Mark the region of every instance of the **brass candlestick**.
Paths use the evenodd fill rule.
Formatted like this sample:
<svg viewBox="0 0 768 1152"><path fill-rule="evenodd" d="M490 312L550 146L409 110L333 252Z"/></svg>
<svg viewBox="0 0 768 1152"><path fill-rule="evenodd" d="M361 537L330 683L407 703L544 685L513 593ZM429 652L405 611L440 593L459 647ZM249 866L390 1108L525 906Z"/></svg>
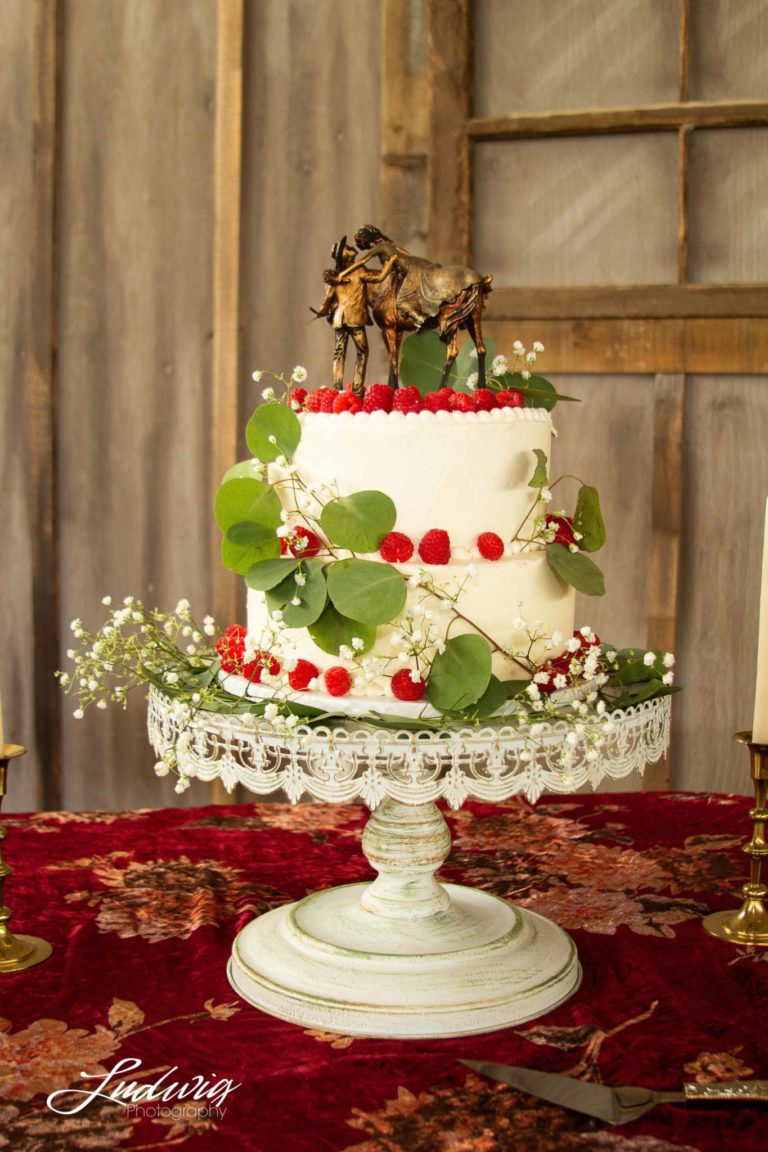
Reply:
<svg viewBox="0 0 768 1152"><path fill-rule="evenodd" d="M761 881L762 859L768 855L768 844L765 838L765 825L768 820L768 809L766 803L768 795L768 745L752 743L752 732L739 732L735 738L749 748L751 773L755 792L755 804L749 814L753 822L752 836L749 842L743 846L743 850L751 859L749 881L741 887L744 901L739 909L713 913L702 919L705 930L718 938L739 944L760 947L768 947L768 911L764 902L768 892L768 887Z"/></svg>
<svg viewBox="0 0 768 1152"><path fill-rule="evenodd" d="M2 844L6 835L6 829L0 825L0 974L16 972L33 966L47 959L52 954L52 946L44 940L37 937L26 935L14 936L7 925L12 915L10 908L3 903L2 895L3 883L12 870L2 857ZM4 744L0 752L0 808L6 791L7 768L10 761L23 755L26 749L20 745Z"/></svg>

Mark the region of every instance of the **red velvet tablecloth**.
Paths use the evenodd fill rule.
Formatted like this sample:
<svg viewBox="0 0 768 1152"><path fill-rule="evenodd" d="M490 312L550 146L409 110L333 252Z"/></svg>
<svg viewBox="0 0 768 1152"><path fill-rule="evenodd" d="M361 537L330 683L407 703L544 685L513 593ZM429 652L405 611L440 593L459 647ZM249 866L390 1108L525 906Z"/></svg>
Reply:
<svg viewBox="0 0 768 1152"><path fill-rule="evenodd" d="M448 817L455 840L443 877L481 887L547 915L573 934L584 969L584 982L573 999L538 1021L483 1036L429 1042L355 1039L283 1024L238 1001L224 973L234 934L255 914L321 887L369 877L358 839L366 814L360 806L257 804L184 810L9 816L5 855L15 872L5 887L15 929L46 937L56 950L46 964L0 979L0 1148L36 1152L183 1147L191 1152L338 1152L499 1152L673 1152L768 1149L768 1106L662 1106L626 1127L611 1127L546 1104L467 1072L458 1056L524 1065L602 1082L676 1088L684 1081L768 1077L768 949L752 952L709 937L700 926L702 913L736 904L747 861L739 849L748 830L747 798L684 793L546 797L534 808L523 802L472 804ZM192 1085L199 1098L133 1108L97 1097L79 1112L59 1115L46 1106L49 1094L73 1086L91 1091L123 1061L136 1070L122 1079ZM203 1093L225 1079L241 1085L220 1101ZM70 1109L85 1097L58 1097L54 1103Z"/></svg>

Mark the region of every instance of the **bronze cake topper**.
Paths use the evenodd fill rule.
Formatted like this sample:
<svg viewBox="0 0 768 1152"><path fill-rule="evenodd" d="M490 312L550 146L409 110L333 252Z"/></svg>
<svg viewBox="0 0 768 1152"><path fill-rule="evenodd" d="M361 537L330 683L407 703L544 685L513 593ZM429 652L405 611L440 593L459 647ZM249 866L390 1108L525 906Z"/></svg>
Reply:
<svg viewBox="0 0 768 1152"><path fill-rule="evenodd" d="M333 385L338 391L343 389L347 343L351 335L357 351L352 390L362 397L368 357L368 343L365 328L373 322L381 329L388 355L390 388L398 388L400 352L404 333L434 330L446 345L446 358L441 381L443 387L458 353L458 332L466 328L475 345L478 355L478 388L485 388L485 346L482 336L481 318L486 296L491 290L491 276L482 276L465 266L443 266L409 253L372 225L365 225L353 237L361 252L349 245L345 234L332 248L335 269L325 271L326 294L320 310L311 309L317 317L326 316L336 334L333 361ZM382 264L377 272L370 270L366 264L376 256Z"/></svg>

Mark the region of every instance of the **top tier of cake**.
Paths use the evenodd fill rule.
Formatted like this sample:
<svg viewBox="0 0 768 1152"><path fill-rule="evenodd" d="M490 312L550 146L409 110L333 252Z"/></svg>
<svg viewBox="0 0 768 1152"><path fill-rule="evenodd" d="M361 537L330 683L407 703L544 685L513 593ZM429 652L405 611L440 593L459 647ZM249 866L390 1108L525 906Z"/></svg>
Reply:
<svg viewBox="0 0 768 1152"><path fill-rule="evenodd" d="M511 540L535 511L537 492L528 485L536 465L535 449L541 449L549 459L552 424L548 411L537 408L506 408L476 413L457 412L301 414L302 437L293 461L305 483L334 483L342 495L364 490L380 490L391 497L397 509L397 530L417 540L431 527L447 530L453 549L472 551L480 532L495 532L505 541Z"/></svg>

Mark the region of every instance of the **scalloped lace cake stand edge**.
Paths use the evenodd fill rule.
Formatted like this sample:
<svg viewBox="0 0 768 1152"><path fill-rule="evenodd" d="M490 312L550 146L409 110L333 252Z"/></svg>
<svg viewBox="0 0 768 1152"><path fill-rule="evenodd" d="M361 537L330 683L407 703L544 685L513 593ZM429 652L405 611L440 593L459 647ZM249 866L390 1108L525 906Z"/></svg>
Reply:
<svg viewBox="0 0 768 1152"><path fill-rule="evenodd" d="M289 735L277 733L257 717L201 713L191 720L185 708L152 688L149 699L148 731L157 756L174 749L182 772L207 781L219 777L230 790L239 782L259 796L283 789L293 803L305 795L340 804L360 797L373 811L363 834L363 852L378 876L373 882L331 888L261 915L242 930L234 942L227 975L241 998L270 1014L301 1025L344 1034L399 1038L455 1036L496 1030L543 1015L571 996L580 985L581 971L573 940L550 920L478 890L437 881L435 874L450 852L450 832L434 801L442 797L455 809L469 797L495 802L523 793L534 802L543 791L568 792L606 777L621 778L662 757L669 743L670 697L654 700L612 715L599 757L589 743L569 741L572 725L542 723L535 742L511 727L434 731L369 730L351 723L345 729L299 728Z"/></svg>

